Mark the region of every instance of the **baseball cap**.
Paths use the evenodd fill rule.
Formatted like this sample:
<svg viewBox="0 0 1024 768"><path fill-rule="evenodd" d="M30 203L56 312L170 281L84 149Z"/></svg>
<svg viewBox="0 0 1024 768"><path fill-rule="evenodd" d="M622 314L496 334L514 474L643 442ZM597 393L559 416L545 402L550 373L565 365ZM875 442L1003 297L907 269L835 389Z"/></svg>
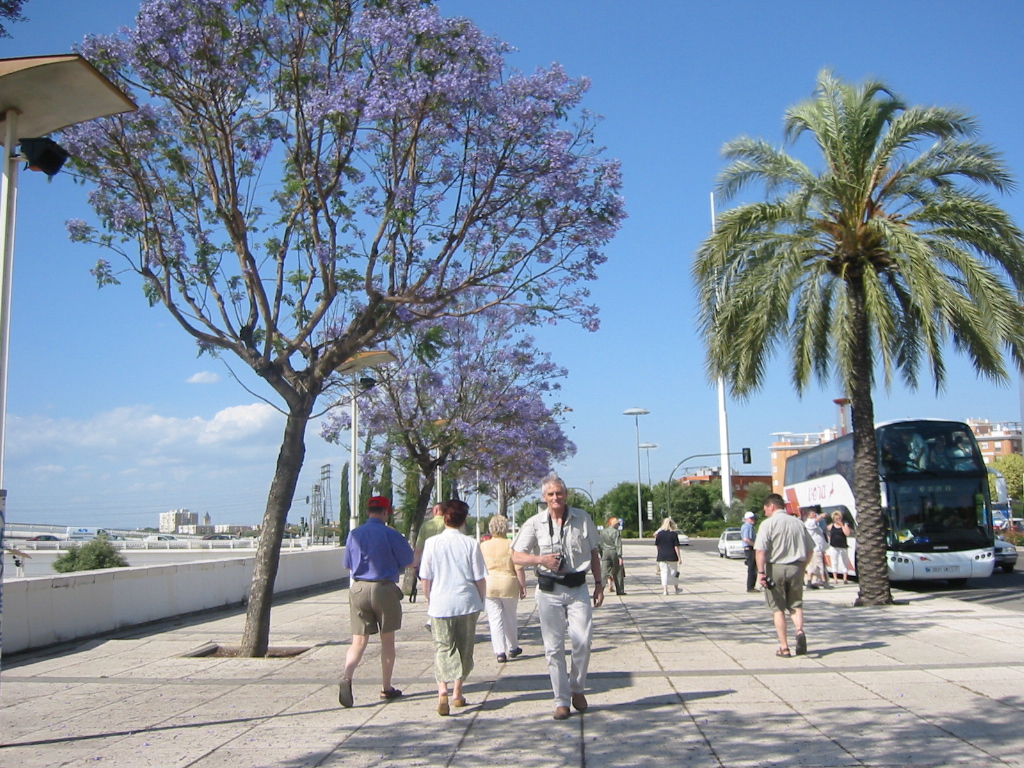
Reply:
<svg viewBox="0 0 1024 768"><path fill-rule="evenodd" d="M754 519L756 515L752 512L747 511L744 515L744 519Z"/></svg>
<svg viewBox="0 0 1024 768"><path fill-rule="evenodd" d="M374 496L369 499L368 506L369 509L384 509L389 510L392 508L390 498L383 496Z"/></svg>

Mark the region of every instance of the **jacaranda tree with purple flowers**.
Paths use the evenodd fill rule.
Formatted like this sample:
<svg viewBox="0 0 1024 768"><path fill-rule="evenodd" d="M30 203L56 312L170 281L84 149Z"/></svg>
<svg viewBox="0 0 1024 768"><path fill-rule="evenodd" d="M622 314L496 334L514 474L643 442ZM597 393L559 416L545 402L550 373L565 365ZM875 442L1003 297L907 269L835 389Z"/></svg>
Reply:
<svg viewBox="0 0 1024 768"><path fill-rule="evenodd" d="M150 303L162 303L205 352L237 355L276 393L287 421L264 518L242 645L245 655L264 655L269 637L271 599L284 525L304 457L306 427L322 394L336 384L339 364L424 320L471 314L487 306L508 303L530 308L536 320L571 319L592 327L595 320L585 289L623 217L618 167L595 149L592 118L578 108L588 83L571 79L557 65L529 76L505 71L506 44L486 37L466 19L444 19L430 3L409 0L151 0L143 4L134 29L86 40L81 51L141 106L137 112L68 129L61 141L75 157L74 168L93 188L89 196L100 223L70 222L72 238L103 245L119 258L99 261L94 272L100 284L117 283L124 272L137 274Z"/></svg>
<svg viewBox="0 0 1024 768"><path fill-rule="evenodd" d="M503 488L505 500L525 486L533 487L555 464L575 454L576 448L561 429L558 405L546 403L545 396L557 390L566 371L536 349L533 338L520 331L526 322L523 310L507 306L491 306L467 317L449 317L417 326L414 332L395 338L391 350L399 359L399 365L380 371L378 385L360 397L360 419L378 439L362 458L369 474L389 456L396 456L406 465L415 467L421 478L409 536L414 541L432 496L438 466L462 487L480 480L492 489ZM324 423L321 435L334 442L350 426L348 409L335 409Z"/></svg>

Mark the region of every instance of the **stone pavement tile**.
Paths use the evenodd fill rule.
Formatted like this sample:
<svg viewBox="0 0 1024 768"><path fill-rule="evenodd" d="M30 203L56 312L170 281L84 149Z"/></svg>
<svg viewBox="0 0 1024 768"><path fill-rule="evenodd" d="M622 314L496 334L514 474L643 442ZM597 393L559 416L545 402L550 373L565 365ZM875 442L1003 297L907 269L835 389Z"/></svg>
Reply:
<svg viewBox="0 0 1024 768"><path fill-rule="evenodd" d="M678 673L698 673L702 671L709 670L738 673L743 672L745 666L725 652L711 648L689 653L662 653L658 655L662 668L667 674Z"/></svg>
<svg viewBox="0 0 1024 768"><path fill-rule="evenodd" d="M297 668L292 659L282 658L223 658L202 657L186 660L191 663L178 667L178 676L187 678L194 681L213 680L268 680L283 676L290 677L303 677L293 671ZM318 673L306 676L319 677Z"/></svg>
<svg viewBox="0 0 1024 768"><path fill-rule="evenodd" d="M189 766L221 747L227 739L227 730L204 729L200 731L164 730L157 729L136 733L102 743L94 752L91 765L98 766L121 768L172 768L179 766Z"/></svg>
<svg viewBox="0 0 1024 768"><path fill-rule="evenodd" d="M878 704L870 708L838 707L824 707L806 711L803 715L815 726L863 763L914 766L972 765L987 759L985 753L951 734L947 731L901 707L885 704Z"/></svg>
<svg viewBox="0 0 1024 768"><path fill-rule="evenodd" d="M700 731L679 706L647 708L642 713L642 725L638 729L637 714L623 710L611 716L604 713L587 714L585 718L583 743L587 765L604 766L638 766L715 765L715 758L709 745ZM642 748L637 744L642 741Z"/></svg>
<svg viewBox="0 0 1024 768"><path fill-rule="evenodd" d="M966 664L962 666L941 667L933 668L929 666L928 671L938 678L956 683L965 682L990 682L1001 683L1007 686L1009 692L1024 690L1024 668L999 665L995 666L979 666Z"/></svg>
<svg viewBox="0 0 1024 768"><path fill-rule="evenodd" d="M723 766L844 766L858 764L855 758L818 729L810 727L804 717L788 707L747 707L713 713L695 713L694 720Z"/></svg>
<svg viewBox="0 0 1024 768"><path fill-rule="evenodd" d="M216 695L212 695L197 708L196 713L213 718L261 718L274 715L286 708L296 699L303 698L323 688L320 684L309 684L289 686L253 683L228 690L210 691ZM195 688L208 688L204 686L191 686Z"/></svg>
<svg viewBox="0 0 1024 768"><path fill-rule="evenodd" d="M707 708L715 710L740 705L763 703L777 704L782 702L778 695L754 676L716 676L714 677L675 677L669 678L677 693L683 698L691 712Z"/></svg>
<svg viewBox="0 0 1024 768"><path fill-rule="evenodd" d="M905 707L928 706L934 703L941 707L950 705L954 703L965 704L977 698L976 694L960 686L939 680L935 680L929 683L910 683L880 680L872 683L868 683L863 686L880 698L897 705Z"/></svg>
<svg viewBox="0 0 1024 768"><path fill-rule="evenodd" d="M79 722L91 723L111 717L110 711L115 711L140 693L135 691L130 695L106 685L83 685L62 693L53 692L50 696L39 697L11 706L7 700L7 691L19 684L4 682L3 741L45 738L46 734L79 732L82 727ZM91 730L92 726L87 724L86 729Z"/></svg>
<svg viewBox="0 0 1024 768"><path fill-rule="evenodd" d="M67 766L92 766L103 765L108 768L113 765L117 768L132 768L135 764L127 759L119 763L96 759L105 746L102 741L67 741L58 743L32 744L22 746L8 743L5 739L0 756L4 765L13 768L55 768Z"/></svg>
<svg viewBox="0 0 1024 768"><path fill-rule="evenodd" d="M781 699L801 708L805 705L820 703L833 703L837 701L848 703L877 701L879 696L866 688L845 678L840 673L824 672L812 675L771 675L757 676L760 681Z"/></svg>
<svg viewBox="0 0 1024 768"><path fill-rule="evenodd" d="M313 749L298 745L290 747L253 749L230 747L221 747L187 764L190 768L309 768L330 764L331 752ZM350 765L354 768L359 768L360 762L334 763L336 765ZM374 764L366 762L367 766Z"/></svg>

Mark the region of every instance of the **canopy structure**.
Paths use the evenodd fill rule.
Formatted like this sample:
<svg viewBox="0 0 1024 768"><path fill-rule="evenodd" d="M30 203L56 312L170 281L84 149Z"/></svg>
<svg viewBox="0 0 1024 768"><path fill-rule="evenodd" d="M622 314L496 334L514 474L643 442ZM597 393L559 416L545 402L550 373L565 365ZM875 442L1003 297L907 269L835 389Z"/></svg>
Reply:
<svg viewBox="0 0 1024 768"><path fill-rule="evenodd" d="M0 145L6 141L8 115L11 109L18 112L17 139L28 137L40 137L68 126L100 117L136 110L135 104L81 55L74 54L48 56L0 59Z"/></svg>

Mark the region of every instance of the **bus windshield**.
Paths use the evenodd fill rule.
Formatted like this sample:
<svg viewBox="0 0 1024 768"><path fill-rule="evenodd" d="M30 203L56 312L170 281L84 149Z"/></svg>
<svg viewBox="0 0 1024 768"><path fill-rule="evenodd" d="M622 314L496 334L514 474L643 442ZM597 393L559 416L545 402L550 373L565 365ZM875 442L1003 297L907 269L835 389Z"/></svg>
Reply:
<svg viewBox="0 0 1024 768"><path fill-rule="evenodd" d="M985 475L986 469L973 436L965 425L956 422L930 421L924 420L889 424L877 428L880 474L884 477L909 474L921 474L946 477L959 474Z"/></svg>
<svg viewBox="0 0 1024 768"><path fill-rule="evenodd" d="M987 477L957 478L953 477L935 478L925 476L888 481L885 485L887 502L885 510L888 549L895 551L958 551L992 546L991 527L986 504Z"/></svg>

